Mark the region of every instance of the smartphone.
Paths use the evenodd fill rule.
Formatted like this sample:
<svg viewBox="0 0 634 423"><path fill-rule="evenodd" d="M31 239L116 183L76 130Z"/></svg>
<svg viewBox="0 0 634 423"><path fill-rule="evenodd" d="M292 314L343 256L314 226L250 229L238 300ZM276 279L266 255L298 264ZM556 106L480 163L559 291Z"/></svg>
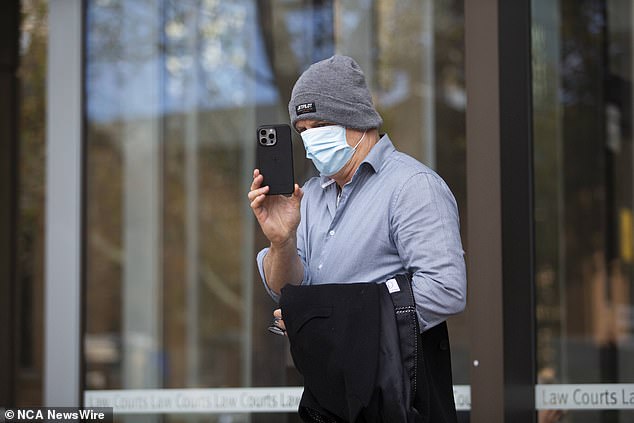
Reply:
<svg viewBox="0 0 634 423"><path fill-rule="evenodd" d="M269 186L269 190L268 195L282 194L283 195L291 195L294 190L294 181L293 162L291 130L289 125L285 124L279 124L275 125L264 125L257 128L257 151L256 156L257 166L264 179L262 186Z"/></svg>

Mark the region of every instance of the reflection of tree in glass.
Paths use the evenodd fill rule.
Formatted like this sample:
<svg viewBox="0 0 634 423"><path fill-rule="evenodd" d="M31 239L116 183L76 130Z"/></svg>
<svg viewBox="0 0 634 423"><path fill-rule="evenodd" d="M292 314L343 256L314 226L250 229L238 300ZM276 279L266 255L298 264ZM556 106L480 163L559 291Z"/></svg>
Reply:
<svg viewBox="0 0 634 423"><path fill-rule="evenodd" d="M17 247L17 267L20 331L17 352L20 369L25 370L34 377L22 378L23 374L19 373L21 379L18 384L20 388L16 397L21 404L40 404L43 351L42 347L43 335L43 291L45 190L46 88L48 22L48 11L47 2L42 0L22 0L21 5L21 32L19 66L17 75L19 82L19 113L18 117L19 145L19 169Z"/></svg>
<svg viewBox="0 0 634 423"><path fill-rule="evenodd" d="M111 1L90 4L88 37L87 87L89 107L88 144L88 286L88 333L121 333L121 282L124 265L122 212L124 197L122 182L125 158L121 142L134 142L124 128L148 123L161 128L158 144L162 150L162 167L157 175L162 188L161 270L164 302L159 307L163 328L164 382L166 387L182 387L188 385L188 331L197 330L195 346L201 359L197 369L199 386L239 386L243 370L241 349L244 310L242 257L243 239L241 172L244 158L244 120L253 104L246 104L241 96L253 94L246 57L253 47L245 28L250 11L247 2L142 2L131 6L126 2ZM187 224L187 174L191 165L186 158L186 144L193 140L196 146L198 187L196 192L198 209L194 211L198 231L197 306L197 327L188 327L187 276ZM105 384L94 388L120 388L120 362L111 362L108 368L97 362L88 362L89 373L103 372ZM158 89L163 104L150 104L146 115L129 107L130 97L147 95L142 89ZM156 68L149 83L142 77L147 66L162 67L161 79L156 79ZM115 113L99 114L99 108L115 108ZM134 52L134 46L145 42L151 46ZM114 81L103 77L110 72L118 74ZM155 81L156 88L148 87Z"/></svg>

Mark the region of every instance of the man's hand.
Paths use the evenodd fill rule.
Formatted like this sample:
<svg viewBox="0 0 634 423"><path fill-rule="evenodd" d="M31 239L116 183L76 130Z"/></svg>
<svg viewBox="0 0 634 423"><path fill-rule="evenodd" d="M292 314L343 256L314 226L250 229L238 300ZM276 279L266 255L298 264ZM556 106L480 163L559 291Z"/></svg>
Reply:
<svg viewBox="0 0 634 423"><path fill-rule="evenodd" d="M304 276L304 268L297 252L297 230L300 220L300 205L303 192L296 183L293 194L289 197L278 195L267 196L268 186L262 187L263 177L256 168L253 174L253 180L248 197L251 202L251 207L263 232L271 244L269 249L263 260L264 276L267 285L274 293L279 294L284 285L289 283L298 285Z"/></svg>
<svg viewBox="0 0 634 423"><path fill-rule="evenodd" d="M268 196L266 195L269 190L269 186L262 187L263 177L256 168L253 173L253 180L248 197L251 203L250 205L265 235L274 246L282 246L290 242L295 242L295 235L300 219L300 204L303 193L299 186L295 183L294 192L290 197L279 195Z"/></svg>
<svg viewBox="0 0 634 423"><path fill-rule="evenodd" d="M273 314L275 321L275 325L281 329L286 333L286 329L285 324L282 318L282 313L280 308L274 310Z"/></svg>

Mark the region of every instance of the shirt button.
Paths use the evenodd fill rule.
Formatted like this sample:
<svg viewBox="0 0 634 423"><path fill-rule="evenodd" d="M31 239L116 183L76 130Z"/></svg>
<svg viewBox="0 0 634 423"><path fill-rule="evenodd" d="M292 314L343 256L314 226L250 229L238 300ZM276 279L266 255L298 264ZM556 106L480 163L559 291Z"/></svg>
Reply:
<svg viewBox="0 0 634 423"><path fill-rule="evenodd" d="M320 269L321 270L323 266L323 264L319 264L318 269Z"/></svg>
<svg viewBox="0 0 634 423"><path fill-rule="evenodd" d="M335 231L333 230L332 229L329 233L330 236L334 236L335 235Z"/></svg>

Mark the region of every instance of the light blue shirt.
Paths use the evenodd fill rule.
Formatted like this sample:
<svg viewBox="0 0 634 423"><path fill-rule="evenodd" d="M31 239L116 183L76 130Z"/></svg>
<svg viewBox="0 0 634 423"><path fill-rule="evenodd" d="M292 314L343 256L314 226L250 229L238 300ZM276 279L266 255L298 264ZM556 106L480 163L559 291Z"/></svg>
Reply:
<svg viewBox="0 0 634 423"><path fill-rule="evenodd" d="M466 302L466 271L459 229L459 218L455 198L446 184L438 174L413 158L396 150L388 136L384 135L371 150L350 181L343 189L337 206L337 187L333 180L326 177L311 178L303 187L304 194L301 203L301 220L297 230L297 252L304 266L303 284L371 282L380 283L399 273L412 273L413 288L421 331L429 329L464 309ZM277 301L279 297L267 286L262 261L269 248L264 248L257 256L259 271L269 294Z"/></svg>

